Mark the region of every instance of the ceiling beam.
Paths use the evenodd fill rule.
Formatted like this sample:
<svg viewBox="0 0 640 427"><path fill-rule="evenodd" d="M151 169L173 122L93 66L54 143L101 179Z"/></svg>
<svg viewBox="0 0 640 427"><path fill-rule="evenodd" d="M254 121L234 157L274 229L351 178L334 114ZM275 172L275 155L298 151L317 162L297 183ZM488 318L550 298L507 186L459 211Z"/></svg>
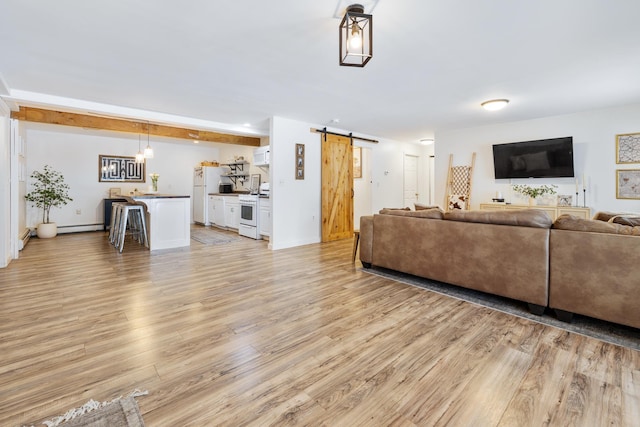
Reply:
<svg viewBox="0 0 640 427"><path fill-rule="evenodd" d="M190 140L260 147L260 138L220 133L216 132L190 129L129 120L120 119L57 111L28 107L20 107L18 111L12 111L11 118L25 121L95 129L142 134L166 137Z"/></svg>

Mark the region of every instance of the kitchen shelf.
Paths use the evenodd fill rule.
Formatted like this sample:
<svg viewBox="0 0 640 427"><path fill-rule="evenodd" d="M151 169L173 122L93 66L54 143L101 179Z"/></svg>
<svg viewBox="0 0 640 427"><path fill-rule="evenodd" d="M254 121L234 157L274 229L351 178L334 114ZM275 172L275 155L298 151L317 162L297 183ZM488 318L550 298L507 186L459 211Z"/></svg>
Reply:
<svg viewBox="0 0 640 427"><path fill-rule="evenodd" d="M232 173L220 175L226 177L227 177L233 181L234 185L238 186L237 185L237 181L239 178L241 182L249 177L248 170L244 172L244 167L249 166L249 162L244 161L242 162L238 162L223 164L221 165L228 167Z"/></svg>

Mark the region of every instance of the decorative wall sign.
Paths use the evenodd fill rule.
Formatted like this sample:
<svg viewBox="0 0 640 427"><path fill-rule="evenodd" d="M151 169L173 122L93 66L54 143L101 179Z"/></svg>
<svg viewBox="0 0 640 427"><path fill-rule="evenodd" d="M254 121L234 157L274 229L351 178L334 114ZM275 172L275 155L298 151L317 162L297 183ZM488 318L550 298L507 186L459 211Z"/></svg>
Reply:
<svg viewBox="0 0 640 427"><path fill-rule="evenodd" d="M99 155L99 182L145 182L146 159L144 163L135 163L135 157L116 156L108 155Z"/></svg>
<svg viewBox="0 0 640 427"><path fill-rule="evenodd" d="M296 144L295 148L296 152L295 157L296 161L295 170L295 180L304 180L304 176L305 148L304 144Z"/></svg>
<svg viewBox="0 0 640 427"><path fill-rule="evenodd" d="M616 198L621 199L640 199L640 169L627 169L625 170L616 170Z"/></svg>
<svg viewBox="0 0 640 427"><path fill-rule="evenodd" d="M629 134L620 134L616 135L616 163L620 164L627 163L640 163L640 133L633 133Z"/></svg>
<svg viewBox="0 0 640 427"><path fill-rule="evenodd" d="M353 147L353 178L362 178L362 148L360 147Z"/></svg>

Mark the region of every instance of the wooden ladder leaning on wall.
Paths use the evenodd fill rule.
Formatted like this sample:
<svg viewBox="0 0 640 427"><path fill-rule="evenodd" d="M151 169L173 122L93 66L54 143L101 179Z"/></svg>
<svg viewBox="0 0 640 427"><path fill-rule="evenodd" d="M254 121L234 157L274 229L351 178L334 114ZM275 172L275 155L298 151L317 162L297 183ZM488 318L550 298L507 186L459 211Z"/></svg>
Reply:
<svg viewBox="0 0 640 427"><path fill-rule="evenodd" d="M472 176L475 163L476 153L473 152L470 166L453 166L453 154L450 154L449 161L447 181L446 185L444 206L446 211L454 209L470 210L470 197L472 185Z"/></svg>

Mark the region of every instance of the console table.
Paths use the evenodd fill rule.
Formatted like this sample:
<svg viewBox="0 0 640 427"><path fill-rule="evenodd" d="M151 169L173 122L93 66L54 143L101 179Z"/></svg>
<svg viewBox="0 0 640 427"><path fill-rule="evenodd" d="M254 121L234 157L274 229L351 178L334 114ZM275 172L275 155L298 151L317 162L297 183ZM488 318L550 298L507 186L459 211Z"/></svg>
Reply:
<svg viewBox="0 0 640 427"><path fill-rule="evenodd" d="M530 209L535 209L542 210L548 213L554 222L560 215L567 214L579 217L585 219L591 219L591 212L590 208L567 206L549 206L535 205L531 206L527 205L519 205L499 203L480 203L480 210L507 210Z"/></svg>

